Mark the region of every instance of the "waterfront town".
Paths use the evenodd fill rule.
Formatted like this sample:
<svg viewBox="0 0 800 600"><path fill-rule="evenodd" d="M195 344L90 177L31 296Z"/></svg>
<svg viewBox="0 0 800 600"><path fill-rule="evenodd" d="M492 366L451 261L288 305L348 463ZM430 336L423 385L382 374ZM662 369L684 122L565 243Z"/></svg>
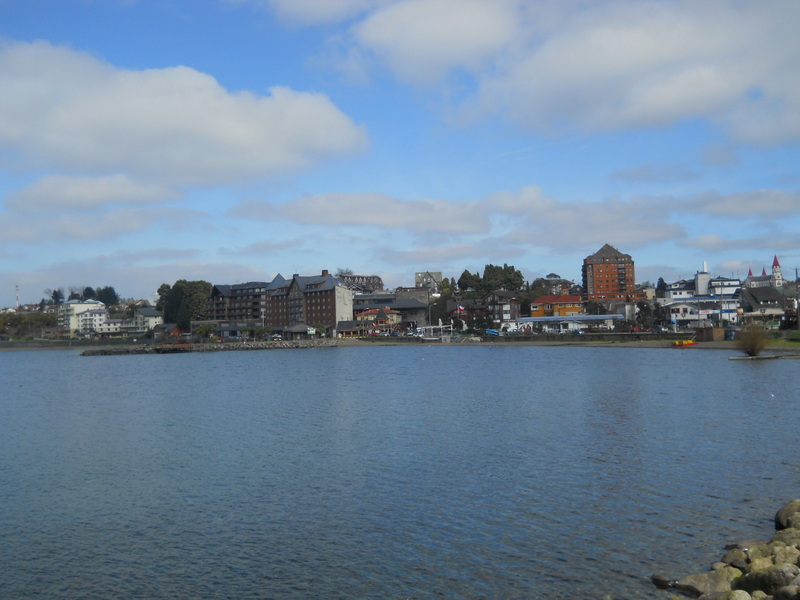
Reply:
<svg viewBox="0 0 800 600"><path fill-rule="evenodd" d="M709 329L722 332L753 324L772 330L797 328L797 281L785 278L777 255L760 272L751 270L744 280L710 274L704 264L691 280L637 284L633 257L607 244L583 260L581 283L565 280L554 273L527 284L515 267L487 265L483 274L462 273L457 281L436 271L415 272L413 285L386 290L380 277L341 270L334 274L324 269L313 275L275 276L272 280L243 283L184 281L161 285L156 303L145 300L122 302L99 298L101 289L84 288L84 295L74 291L67 300L59 289L46 301L2 310L2 339L27 338L58 339L150 338L231 341L264 339L361 338L372 336L432 336L463 333L491 335L577 334L602 331L662 332ZM27 320L27 331L19 322L26 313L40 317Z"/></svg>

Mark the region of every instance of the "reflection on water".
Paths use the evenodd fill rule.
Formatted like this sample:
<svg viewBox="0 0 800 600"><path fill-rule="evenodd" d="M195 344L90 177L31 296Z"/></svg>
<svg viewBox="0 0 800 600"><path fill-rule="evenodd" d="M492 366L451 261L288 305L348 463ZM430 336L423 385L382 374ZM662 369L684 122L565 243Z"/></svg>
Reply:
<svg viewBox="0 0 800 600"><path fill-rule="evenodd" d="M797 424L790 408L797 382L797 361L728 361L726 352L699 350L485 346L449 347L419 346L177 355L84 358L70 351L2 353L0 416L0 486L4 598L58 597L269 598L538 598L662 598L647 580L654 570L675 575L706 568L730 539L766 535L776 508L797 493L798 465L792 452Z"/></svg>

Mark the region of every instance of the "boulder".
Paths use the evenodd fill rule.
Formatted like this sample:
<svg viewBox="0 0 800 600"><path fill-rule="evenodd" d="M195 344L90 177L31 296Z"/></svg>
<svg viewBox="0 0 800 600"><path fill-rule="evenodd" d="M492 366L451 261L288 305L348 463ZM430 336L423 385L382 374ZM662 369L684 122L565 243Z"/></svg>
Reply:
<svg viewBox="0 0 800 600"><path fill-rule="evenodd" d="M742 590L732 590L730 591L707 594L702 595L699 600L753 600L750 594Z"/></svg>
<svg viewBox="0 0 800 600"><path fill-rule="evenodd" d="M652 574L651 579L652 583L659 589L670 589L674 587L676 583L674 579L669 578L666 576L659 574Z"/></svg>
<svg viewBox="0 0 800 600"><path fill-rule="evenodd" d="M792 527L783 529L777 532L773 537L773 542L782 542L789 546L796 546L800 545L800 529Z"/></svg>
<svg viewBox="0 0 800 600"><path fill-rule="evenodd" d="M800 550L793 546L786 546L784 547L777 547L773 548L773 558L774 564L778 565L787 563L790 564L798 564L798 559L800 559Z"/></svg>
<svg viewBox="0 0 800 600"><path fill-rule="evenodd" d="M725 563L741 570L745 570L747 568L748 558L744 550L737 547L730 550L723 556L722 561Z"/></svg>
<svg viewBox="0 0 800 600"><path fill-rule="evenodd" d="M732 589L740 589L752 593L757 590L763 591L766 595L772 595L779 589L787 585L800 573L800 569L795 565L785 565L773 566L748 573L732 582Z"/></svg>
<svg viewBox="0 0 800 600"><path fill-rule="evenodd" d="M790 586L785 586L777 590L773 596L773 600L798 600L800 596L798 593L798 587L793 585L788 585Z"/></svg>
<svg viewBox="0 0 800 600"><path fill-rule="evenodd" d="M792 527L790 526L798 527L799 524L795 522L793 525L790 525L789 520L795 521L798 517L792 518L796 513L800 512L800 497L791 501L776 512L775 519L775 529L778 531Z"/></svg>
<svg viewBox="0 0 800 600"><path fill-rule="evenodd" d="M719 592L731 591L733 589L732 582L743 575L740 570L730 566L727 566L721 569L699 574L691 575L680 580L674 585L675 589L688 595L697 596Z"/></svg>

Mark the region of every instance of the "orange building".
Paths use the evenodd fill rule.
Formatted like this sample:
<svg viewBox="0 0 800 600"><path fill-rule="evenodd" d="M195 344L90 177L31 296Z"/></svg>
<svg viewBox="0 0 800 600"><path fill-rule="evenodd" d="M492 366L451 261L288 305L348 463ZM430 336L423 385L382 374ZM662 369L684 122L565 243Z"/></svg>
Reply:
<svg viewBox="0 0 800 600"><path fill-rule="evenodd" d="M585 258L582 270L584 292L587 301L631 300L643 299L647 296L642 292L635 291L635 279L634 262L629 254L622 253L606 243L598 252Z"/></svg>
<svg viewBox="0 0 800 600"><path fill-rule="evenodd" d="M538 298L531 303L531 317L558 317L582 314L584 312L582 298L576 295L546 295Z"/></svg>

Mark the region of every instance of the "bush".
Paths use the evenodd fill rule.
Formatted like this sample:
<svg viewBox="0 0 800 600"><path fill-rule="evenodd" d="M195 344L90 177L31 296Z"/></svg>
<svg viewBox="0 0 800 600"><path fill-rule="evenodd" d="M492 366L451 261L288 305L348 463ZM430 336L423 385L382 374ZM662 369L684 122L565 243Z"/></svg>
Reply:
<svg viewBox="0 0 800 600"><path fill-rule="evenodd" d="M766 335L765 331L762 327L754 325L749 325L737 335L736 343L739 349L749 356L758 356L766 345Z"/></svg>

